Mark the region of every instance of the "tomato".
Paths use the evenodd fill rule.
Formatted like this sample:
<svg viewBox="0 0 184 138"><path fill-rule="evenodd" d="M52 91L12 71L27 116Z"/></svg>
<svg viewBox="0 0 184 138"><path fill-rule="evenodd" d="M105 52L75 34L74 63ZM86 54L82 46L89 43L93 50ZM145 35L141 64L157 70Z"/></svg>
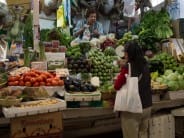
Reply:
<svg viewBox="0 0 184 138"><path fill-rule="evenodd" d="M17 77L15 76L10 76L8 79L8 80L13 82L16 81L17 81Z"/></svg>
<svg viewBox="0 0 184 138"><path fill-rule="evenodd" d="M52 79L50 78L49 78L45 81L48 83L52 83Z"/></svg>
<svg viewBox="0 0 184 138"><path fill-rule="evenodd" d="M14 81L14 86L18 86L19 85L19 81Z"/></svg>
<svg viewBox="0 0 184 138"><path fill-rule="evenodd" d="M36 82L32 85L35 87L36 87L40 86L39 82Z"/></svg>
<svg viewBox="0 0 184 138"><path fill-rule="evenodd" d="M21 76L15 76L15 81L19 81L20 77Z"/></svg>
<svg viewBox="0 0 184 138"><path fill-rule="evenodd" d="M35 79L39 82L43 81L42 76L41 78L40 76Z"/></svg>
<svg viewBox="0 0 184 138"><path fill-rule="evenodd" d="M25 82L25 86L31 87L32 86L31 82L27 81Z"/></svg>
<svg viewBox="0 0 184 138"><path fill-rule="evenodd" d="M51 86L51 84L52 83L48 82L47 81L46 86Z"/></svg>
<svg viewBox="0 0 184 138"><path fill-rule="evenodd" d="M59 86L63 86L64 85L64 81L63 80L59 80L58 83Z"/></svg>
<svg viewBox="0 0 184 138"><path fill-rule="evenodd" d="M24 77L22 75L19 80L22 81L24 81Z"/></svg>
<svg viewBox="0 0 184 138"><path fill-rule="evenodd" d="M31 77L29 76L25 76L24 78L24 82L25 80L26 82L31 80Z"/></svg>
<svg viewBox="0 0 184 138"><path fill-rule="evenodd" d="M10 82L12 81L8 82L9 87L10 86L14 86L14 82Z"/></svg>
<svg viewBox="0 0 184 138"><path fill-rule="evenodd" d="M40 77L42 77L42 80L46 80L47 78L47 76L43 74L42 73Z"/></svg>
<svg viewBox="0 0 184 138"><path fill-rule="evenodd" d="M52 80L52 86L58 86L58 82L54 80Z"/></svg>
<svg viewBox="0 0 184 138"><path fill-rule="evenodd" d="M30 72L30 75L31 77L35 77L37 74L34 72Z"/></svg>
<svg viewBox="0 0 184 138"><path fill-rule="evenodd" d="M53 78L53 75L52 74L48 74L47 77L49 78Z"/></svg>
<svg viewBox="0 0 184 138"><path fill-rule="evenodd" d="M31 77L33 78L30 79L31 83L35 84L34 83L36 82L36 78Z"/></svg>
<svg viewBox="0 0 184 138"><path fill-rule="evenodd" d="M13 81L13 77L11 75L8 79L9 82Z"/></svg>
<svg viewBox="0 0 184 138"><path fill-rule="evenodd" d="M43 82L40 82L40 86L45 86L45 82L41 81Z"/></svg>
<svg viewBox="0 0 184 138"><path fill-rule="evenodd" d="M54 78L55 81L59 81L60 79L57 77Z"/></svg>
<svg viewBox="0 0 184 138"><path fill-rule="evenodd" d="M20 81L19 84L19 86L24 86L24 81Z"/></svg>

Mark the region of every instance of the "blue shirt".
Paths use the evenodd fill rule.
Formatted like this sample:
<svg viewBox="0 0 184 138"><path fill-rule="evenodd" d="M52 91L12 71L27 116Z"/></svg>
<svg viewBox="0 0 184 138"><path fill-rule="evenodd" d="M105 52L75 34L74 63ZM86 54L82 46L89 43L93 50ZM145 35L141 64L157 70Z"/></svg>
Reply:
<svg viewBox="0 0 184 138"><path fill-rule="evenodd" d="M89 27L90 32L92 35L93 37L93 31L96 30L97 30L100 35L104 34L103 33L103 27L101 23L97 21L95 23ZM85 23L86 25L86 20L79 20L76 25L76 26L73 31L73 35L74 34L79 31L83 26L84 28Z"/></svg>

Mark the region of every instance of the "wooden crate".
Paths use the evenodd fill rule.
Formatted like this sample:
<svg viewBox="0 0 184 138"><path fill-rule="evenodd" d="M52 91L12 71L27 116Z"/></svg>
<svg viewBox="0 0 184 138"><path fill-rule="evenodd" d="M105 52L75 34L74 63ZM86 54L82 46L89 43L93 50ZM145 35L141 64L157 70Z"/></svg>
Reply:
<svg viewBox="0 0 184 138"><path fill-rule="evenodd" d="M175 129L176 127L175 131L176 129L175 135L176 133L176 138L184 138L184 108L182 107L180 108L178 108L171 111L172 115L175 116Z"/></svg>
<svg viewBox="0 0 184 138"><path fill-rule="evenodd" d="M49 99L41 100L26 102L24 102L20 103L20 107L18 106L19 107L14 106L13 108L13 106L9 108L4 107L3 110L4 116L7 118L14 118L23 116L34 115L45 113L61 111L65 109L66 109L66 102L63 100L55 98L47 98ZM53 100L58 102L51 104L47 104ZM30 106L25 106L28 105ZM46 104L43 104L44 103Z"/></svg>
<svg viewBox="0 0 184 138"><path fill-rule="evenodd" d="M101 99L101 93L98 91L94 92L76 92L70 93L66 92L65 95L65 101L100 101Z"/></svg>
<svg viewBox="0 0 184 138"><path fill-rule="evenodd" d="M37 115L21 117L11 119L10 123L11 125L11 138L62 138L63 129L62 120L62 116L61 112L53 112L51 113L41 114Z"/></svg>
<svg viewBox="0 0 184 138"><path fill-rule="evenodd" d="M163 98L163 99L170 100L180 99L184 99L184 90L181 90L177 91L169 91L166 93L165 94Z"/></svg>
<svg viewBox="0 0 184 138"><path fill-rule="evenodd" d="M149 138L175 138L175 124L174 117L170 114L163 114L165 115L161 115L153 116L149 121Z"/></svg>

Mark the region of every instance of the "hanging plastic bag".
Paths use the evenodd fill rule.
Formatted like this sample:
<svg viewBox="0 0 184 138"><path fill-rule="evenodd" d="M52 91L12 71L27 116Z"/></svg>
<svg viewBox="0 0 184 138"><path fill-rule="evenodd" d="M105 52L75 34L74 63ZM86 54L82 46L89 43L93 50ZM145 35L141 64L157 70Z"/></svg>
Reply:
<svg viewBox="0 0 184 138"><path fill-rule="evenodd" d="M135 0L124 0L124 4L123 13L125 17L134 17L135 15Z"/></svg>
<svg viewBox="0 0 184 138"><path fill-rule="evenodd" d="M84 29L82 40L87 41L89 41L91 36L89 35L91 35L89 30L89 26L87 25L85 25L85 31Z"/></svg>

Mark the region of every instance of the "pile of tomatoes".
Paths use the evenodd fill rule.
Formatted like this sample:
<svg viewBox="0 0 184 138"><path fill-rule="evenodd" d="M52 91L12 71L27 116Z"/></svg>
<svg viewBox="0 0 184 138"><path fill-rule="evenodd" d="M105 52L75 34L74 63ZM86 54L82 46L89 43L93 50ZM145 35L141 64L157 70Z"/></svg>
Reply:
<svg viewBox="0 0 184 138"><path fill-rule="evenodd" d="M48 72L44 72L36 70L31 70L21 75L13 76L9 76L8 81L8 85L11 86L25 86L30 87L34 86L32 87L45 86L62 86L64 85L64 81L57 77L55 76L57 75Z"/></svg>

